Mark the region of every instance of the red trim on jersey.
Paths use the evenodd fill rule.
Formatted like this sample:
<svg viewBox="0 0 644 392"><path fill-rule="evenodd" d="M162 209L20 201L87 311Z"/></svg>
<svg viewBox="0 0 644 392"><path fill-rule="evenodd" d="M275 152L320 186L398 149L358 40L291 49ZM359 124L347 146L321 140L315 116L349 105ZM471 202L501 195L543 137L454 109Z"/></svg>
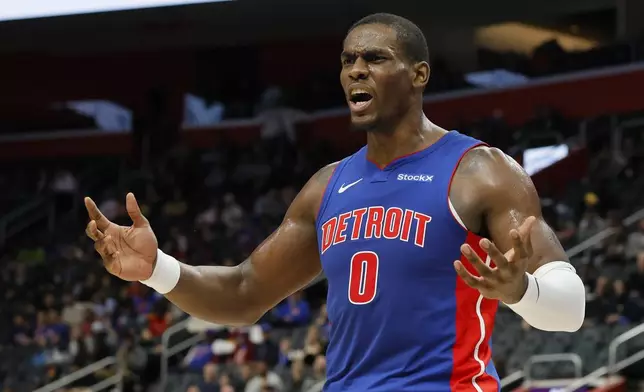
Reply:
<svg viewBox="0 0 644 392"><path fill-rule="evenodd" d="M477 312L477 306L480 296L479 291L468 286L460 277L456 274L456 313L455 317L456 335L453 350L453 366L450 387L453 392L477 392L472 379L485 392L499 391L499 383L493 376L486 373L485 369L491 360L491 350L489 343L493 331L495 315L498 307L498 301L482 298L480 306L480 317ZM487 255L480 247L479 243L481 237L469 231L465 242L485 261ZM467 270L473 274L479 275L465 257L461 255L461 261ZM484 334L481 342L481 316L483 320Z"/></svg>
<svg viewBox="0 0 644 392"><path fill-rule="evenodd" d="M451 189L452 182L460 163L466 154L473 149L478 147L485 146L485 147L489 146L488 144L481 142L470 147L462 153L454 168L449 180L448 184L447 193L447 201L448 207L450 214L458 224L459 226L464 227L458 221L455 216L451 208L449 208L449 197ZM463 229L467 230L466 228Z"/></svg>
<svg viewBox="0 0 644 392"><path fill-rule="evenodd" d="M324 204L324 200L326 195L327 189L336 170L340 163L338 163L333 169L329 177L322 193L322 195L316 216L315 217L316 221L318 219L319 215Z"/></svg>

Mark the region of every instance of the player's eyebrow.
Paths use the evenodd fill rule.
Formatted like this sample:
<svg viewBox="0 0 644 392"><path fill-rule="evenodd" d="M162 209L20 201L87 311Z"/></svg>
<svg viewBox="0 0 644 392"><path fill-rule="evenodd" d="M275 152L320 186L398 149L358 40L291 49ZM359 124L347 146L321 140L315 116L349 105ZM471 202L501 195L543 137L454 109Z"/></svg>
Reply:
<svg viewBox="0 0 644 392"><path fill-rule="evenodd" d="M350 58L360 56L369 56L386 55L390 54L389 51L385 50L381 48L367 48L354 51L347 50L343 50L341 54L341 58Z"/></svg>

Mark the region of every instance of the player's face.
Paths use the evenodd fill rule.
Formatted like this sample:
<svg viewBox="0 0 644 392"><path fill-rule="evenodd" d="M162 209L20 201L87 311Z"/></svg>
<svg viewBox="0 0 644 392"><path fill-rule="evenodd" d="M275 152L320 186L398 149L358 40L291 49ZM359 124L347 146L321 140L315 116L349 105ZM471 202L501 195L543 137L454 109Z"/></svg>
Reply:
<svg viewBox="0 0 644 392"><path fill-rule="evenodd" d="M401 49L397 44L396 31L387 26L376 24L359 26L350 32L345 39L341 57L342 69L340 78L351 113L352 126L356 129L368 131L384 130L395 123L396 119L401 118L408 109L410 104L410 100L414 93L412 66L405 59Z"/></svg>

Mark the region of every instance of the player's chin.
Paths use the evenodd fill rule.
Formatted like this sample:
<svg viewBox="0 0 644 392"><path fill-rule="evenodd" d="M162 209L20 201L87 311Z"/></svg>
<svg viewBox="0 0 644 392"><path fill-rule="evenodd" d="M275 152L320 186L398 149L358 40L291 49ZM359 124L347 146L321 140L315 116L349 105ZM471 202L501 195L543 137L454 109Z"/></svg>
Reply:
<svg viewBox="0 0 644 392"><path fill-rule="evenodd" d="M352 114L351 119L351 127L352 131L362 132L366 132L371 131L377 128L377 122L378 124L377 118L375 114L367 115L356 115Z"/></svg>

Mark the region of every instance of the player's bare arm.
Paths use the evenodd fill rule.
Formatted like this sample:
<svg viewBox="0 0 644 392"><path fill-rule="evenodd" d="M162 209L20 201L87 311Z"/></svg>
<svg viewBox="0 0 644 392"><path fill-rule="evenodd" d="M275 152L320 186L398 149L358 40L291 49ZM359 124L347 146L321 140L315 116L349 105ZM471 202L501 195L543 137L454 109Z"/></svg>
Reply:
<svg viewBox="0 0 644 392"><path fill-rule="evenodd" d="M321 272L318 250L315 220L324 190L336 164L326 166L314 175L303 188L293 202L280 226L244 261L236 267L204 266L190 266L179 262L180 273L176 284L165 296L184 311L203 320L230 325L245 325L254 323L267 311L289 295L305 286ZM85 199L90 219L87 229L87 235L95 241L95 246L109 272L125 280L146 282L155 278L151 275L163 273L159 268L164 268L157 259L157 240L147 220L142 214L133 195L128 193L126 203L128 212L133 222L132 226L124 227L113 224L104 217L90 198Z"/></svg>
<svg viewBox="0 0 644 392"><path fill-rule="evenodd" d="M523 306L523 302L534 299L538 300L543 293L545 280L539 277L549 275L548 279L565 277L560 286L565 285L557 294L563 299L569 299L576 310L567 314L568 324L561 329L554 325L553 330L577 330L583 321L585 304L583 283L574 273L574 268L567 263L568 259L554 232L543 219L538 195L530 178L517 162L496 148L479 147L472 150L465 155L457 171L450 192L451 201L468 229L489 237L481 240L480 245L494 264L489 266L479 257L469 245L463 245L462 252L480 275L475 277L459 262L454 263L458 273L469 285L477 289L488 298L498 299L509 305ZM559 316L555 307L551 307L551 317ZM552 329L547 325L534 325L542 329ZM573 273L560 274L564 271Z"/></svg>

